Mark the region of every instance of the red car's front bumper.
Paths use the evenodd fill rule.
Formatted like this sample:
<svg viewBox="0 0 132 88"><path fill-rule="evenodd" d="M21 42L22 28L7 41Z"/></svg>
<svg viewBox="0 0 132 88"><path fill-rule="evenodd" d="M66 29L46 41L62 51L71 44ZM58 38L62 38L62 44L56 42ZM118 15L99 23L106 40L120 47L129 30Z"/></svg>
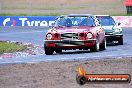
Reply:
<svg viewBox="0 0 132 88"><path fill-rule="evenodd" d="M93 46L94 46L96 39L90 39L88 40L44 40L45 42L46 47L55 48L68 49L84 49L89 48Z"/></svg>

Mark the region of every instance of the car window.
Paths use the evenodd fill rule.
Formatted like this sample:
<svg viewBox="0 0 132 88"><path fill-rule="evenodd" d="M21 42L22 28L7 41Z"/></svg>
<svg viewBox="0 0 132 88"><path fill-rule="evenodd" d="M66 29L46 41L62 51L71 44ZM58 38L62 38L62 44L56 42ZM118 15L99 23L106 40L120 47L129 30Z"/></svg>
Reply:
<svg viewBox="0 0 132 88"><path fill-rule="evenodd" d="M102 26L108 26L115 25L115 22L112 17L108 16L99 16L97 17L99 21Z"/></svg>
<svg viewBox="0 0 132 88"><path fill-rule="evenodd" d="M74 26L95 26L94 20L93 17L89 16L90 17L86 16L88 17L78 16L73 16L69 17L64 17L58 18L58 19L55 24L57 25L55 26L65 26L69 27Z"/></svg>
<svg viewBox="0 0 132 88"><path fill-rule="evenodd" d="M80 26L95 26L94 19L91 17L87 18L86 18L81 21Z"/></svg>

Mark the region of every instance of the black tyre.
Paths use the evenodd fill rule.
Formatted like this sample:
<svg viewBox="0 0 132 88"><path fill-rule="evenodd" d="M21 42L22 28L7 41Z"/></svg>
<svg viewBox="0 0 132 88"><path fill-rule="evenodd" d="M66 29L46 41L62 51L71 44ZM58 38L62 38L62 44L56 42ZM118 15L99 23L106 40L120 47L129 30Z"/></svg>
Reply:
<svg viewBox="0 0 132 88"><path fill-rule="evenodd" d="M127 10L127 14L132 14L132 6L126 6Z"/></svg>
<svg viewBox="0 0 132 88"><path fill-rule="evenodd" d="M106 38L104 38L102 44L101 44L99 49L101 50L99 51L106 50Z"/></svg>
<svg viewBox="0 0 132 88"><path fill-rule="evenodd" d="M44 48L46 56L47 55L52 55L54 51L53 49L48 47L44 44Z"/></svg>
<svg viewBox="0 0 132 88"><path fill-rule="evenodd" d="M95 43L95 45L89 50L92 52L98 52L100 47L99 45L99 41L97 36Z"/></svg>
<svg viewBox="0 0 132 88"><path fill-rule="evenodd" d="M87 81L87 79L83 76L80 76L76 77L76 80L79 85L84 85Z"/></svg>
<svg viewBox="0 0 132 88"><path fill-rule="evenodd" d="M62 49L56 49L55 52L58 53L62 53Z"/></svg>
<svg viewBox="0 0 132 88"><path fill-rule="evenodd" d="M123 37L122 35L119 39L118 37L118 45L123 45Z"/></svg>

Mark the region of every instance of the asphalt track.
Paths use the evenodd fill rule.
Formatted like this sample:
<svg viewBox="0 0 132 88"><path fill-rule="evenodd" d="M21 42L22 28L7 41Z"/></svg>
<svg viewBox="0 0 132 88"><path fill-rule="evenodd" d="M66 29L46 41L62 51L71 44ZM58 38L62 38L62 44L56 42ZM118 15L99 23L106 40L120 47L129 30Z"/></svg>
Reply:
<svg viewBox="0 0 132 88"><path fill-rule="evenodd" d="M64 52L60 54L48 55L42 54L44 55L38 55L26 57L15 58L1 59L0 60L0 64L5 64L22 63L33 63L45 61L66 61L77 60L75 61L82 60L89 60L106 58L108 59L112 57L114 58L115 57L119 58L122 57L131 57L132 55L132 28L123 28L124 40L124 45L120 45L116 46L112 44L108 45L106 50L105 51L95 52L92 53L88 51L81 51L77 50L71 51L62 51ZM0 27L0 40L4 40L15 41L29 43L36 44L40 46L42 46L42 50L43 48L43 42L45 34L46 33L48 28L44 27Z"/></svg>

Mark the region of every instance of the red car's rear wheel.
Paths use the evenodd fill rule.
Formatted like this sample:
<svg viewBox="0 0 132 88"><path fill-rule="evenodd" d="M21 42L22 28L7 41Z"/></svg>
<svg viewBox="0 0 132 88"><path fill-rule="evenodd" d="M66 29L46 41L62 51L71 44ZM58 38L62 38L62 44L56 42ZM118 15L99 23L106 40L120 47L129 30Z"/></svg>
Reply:
<svg viewBox="0 0 132 88"><path fill-rule="evenodd" d="M106 38L104 38L103 41L100 46L100 50L103 51L101 50L106 50Z"/></svg>

